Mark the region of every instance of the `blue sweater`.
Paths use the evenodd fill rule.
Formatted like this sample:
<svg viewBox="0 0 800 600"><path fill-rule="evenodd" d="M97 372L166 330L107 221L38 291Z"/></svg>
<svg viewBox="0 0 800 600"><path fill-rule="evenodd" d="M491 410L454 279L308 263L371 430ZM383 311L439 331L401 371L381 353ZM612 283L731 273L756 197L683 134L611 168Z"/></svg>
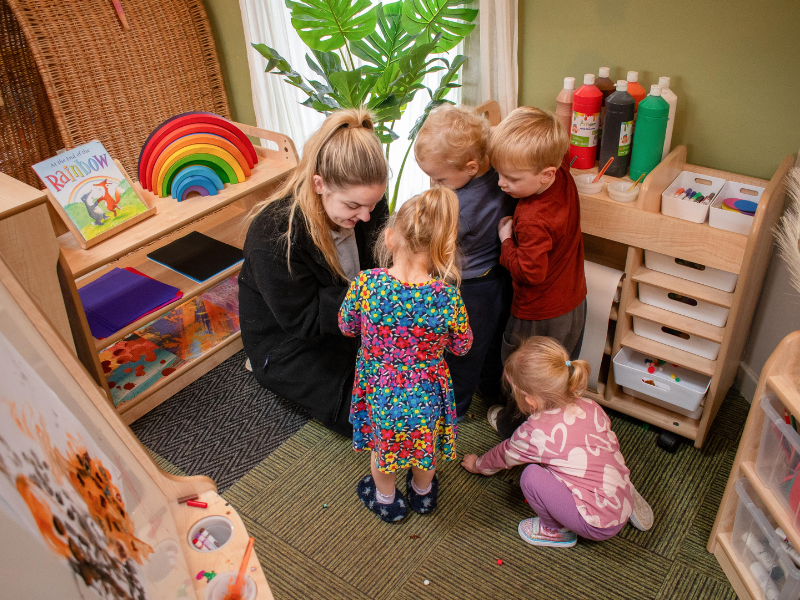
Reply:
<svg viewBox="0 0 800 600"><path fill-rule="evenodd" d="M474 179L466 185L456 191L459 203L459 220L458 241L461 258L462 279L470 279L482 275L498 264L501 251L501 246L497 230L498 223L503 217L513 215L517 201L501 190L498 184L499 176L493 167L488 172Z"/></svg>

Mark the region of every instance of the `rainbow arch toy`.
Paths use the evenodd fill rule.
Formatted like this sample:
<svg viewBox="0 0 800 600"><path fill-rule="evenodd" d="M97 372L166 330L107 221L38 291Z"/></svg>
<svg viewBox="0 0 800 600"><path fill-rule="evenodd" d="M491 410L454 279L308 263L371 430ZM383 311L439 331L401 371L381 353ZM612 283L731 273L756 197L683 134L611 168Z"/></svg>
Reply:
<svg viewBox="0 0 800 600"><path fill-rule="evenodd" d="M188 112L173 117L165 121L152 132L143 145L138 164L138 176L140 184L160 197L171 196L181 202L191 192L199 192L201 196L216 195L227 184L240 183L251 175L251 170L258 161L256 152L248 137L233 123L218 115L206 112Z"/></svg>

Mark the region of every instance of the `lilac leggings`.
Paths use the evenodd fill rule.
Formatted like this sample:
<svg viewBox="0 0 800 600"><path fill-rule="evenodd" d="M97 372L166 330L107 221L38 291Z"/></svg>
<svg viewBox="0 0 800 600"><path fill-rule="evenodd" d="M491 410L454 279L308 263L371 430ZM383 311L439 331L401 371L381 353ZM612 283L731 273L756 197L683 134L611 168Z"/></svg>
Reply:
<svg viewBox="0 0 800 600"><path fill-rule="evenodd" d="M525 468L521 477L520 485L524 495L532 509L536 512L542 525L550 529L558 529L566 527L582 537L595 541L602 541L613 537L624 527L625 523L607 528L599 528L589 525L578 511L573 495L567 486L556 478L550 471L536 464L531 464Z"/></svg>

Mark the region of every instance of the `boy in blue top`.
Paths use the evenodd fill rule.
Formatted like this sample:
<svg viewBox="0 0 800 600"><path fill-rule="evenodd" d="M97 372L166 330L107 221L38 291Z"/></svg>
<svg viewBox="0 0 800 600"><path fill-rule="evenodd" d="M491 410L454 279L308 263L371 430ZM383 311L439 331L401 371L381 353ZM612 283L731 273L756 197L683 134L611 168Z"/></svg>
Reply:
<svg viewBox="0 0 800 600"><path fill-rule="evenodd" d="M516 201L499 188L497 172L492 168L488 157L489 123L484 117L477 115L468 108L444 104L431 112L418 134L414 149L416 162L431 179L432 184L455 189L459 203L459 221L458 238L462 279L460 291L467 311L474 338L472 349L465 356L444 355L452 376L458 419L464 418L477 388L489 401L499 396L502 373L500 354L502 333L508 318L511 300L510 276L499 263L501 247L496 227L503 217L513 215Z"/></svg>

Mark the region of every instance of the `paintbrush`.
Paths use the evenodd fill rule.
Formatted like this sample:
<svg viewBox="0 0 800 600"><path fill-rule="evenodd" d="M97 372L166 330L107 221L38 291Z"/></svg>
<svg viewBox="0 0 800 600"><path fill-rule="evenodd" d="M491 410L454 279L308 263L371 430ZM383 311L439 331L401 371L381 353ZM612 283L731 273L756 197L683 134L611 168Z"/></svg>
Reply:
<svg viewBox="0 0 800 600"><path fill-rule="evenodd" d="M228 591L223 600L242 600L243 596L242 589L244 582L245 573L254 543L254 538L250 537L245 551L243 560L240 567L237 577L234 583L228 583Z"/></svg>
<svg viewBox="0 0 800 600"><path fill-rule="evenodd" d="M601 169L597 175L593 180L592 183L596 183L600 180L602 176L614 160L613 156L609 158L609 159L602 169Z"/></svg>
<svg viewBox="0 0 800 600"><path fill-rule="evenodd" d="M578 157L576 156L574 157L573 157L570 163L570 168L572 167L574 163L577 159Z"/></svg>
<svg viewBox="0 0 800 600"><path fill-rule="evenodd" d="M639 177L628 190L629 192L633 190L636 186L643 178L645 175L643 172Z"/></svg>

